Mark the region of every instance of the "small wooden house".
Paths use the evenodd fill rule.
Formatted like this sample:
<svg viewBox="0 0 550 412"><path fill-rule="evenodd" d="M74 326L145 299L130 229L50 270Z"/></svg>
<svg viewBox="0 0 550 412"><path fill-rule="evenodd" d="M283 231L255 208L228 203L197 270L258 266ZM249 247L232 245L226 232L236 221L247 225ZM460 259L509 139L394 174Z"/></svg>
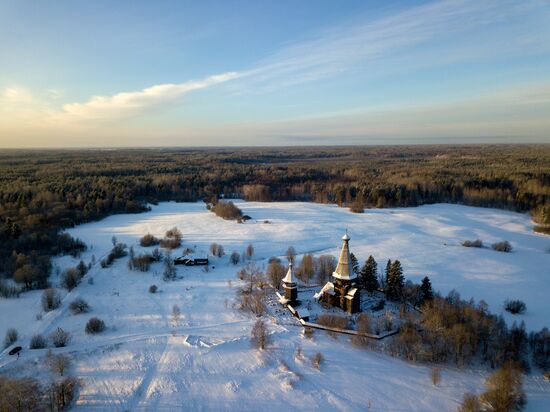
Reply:
<svg viewBox="0 0 550 412"><path fill-rule="evenodd" d="M183 257L183 256L174 259L174 263L175 265L196 266L204 266L209 264L209 262L208 258L195 258Z"/></svg>

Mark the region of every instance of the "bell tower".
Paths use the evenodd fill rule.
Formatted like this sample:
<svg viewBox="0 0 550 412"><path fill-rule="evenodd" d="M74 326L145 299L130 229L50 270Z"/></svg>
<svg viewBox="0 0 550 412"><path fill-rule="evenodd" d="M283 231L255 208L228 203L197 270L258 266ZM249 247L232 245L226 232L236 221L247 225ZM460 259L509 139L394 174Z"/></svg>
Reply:
<svg viewBox="0 0 550 412"><path fill-rule="evenodd" d="M297 283L292 270L292 262L290 262L288 271L286 275L282 280L284 291L284 296L287 301L287 303L291 304L295 304L297 301Z"/></svg>

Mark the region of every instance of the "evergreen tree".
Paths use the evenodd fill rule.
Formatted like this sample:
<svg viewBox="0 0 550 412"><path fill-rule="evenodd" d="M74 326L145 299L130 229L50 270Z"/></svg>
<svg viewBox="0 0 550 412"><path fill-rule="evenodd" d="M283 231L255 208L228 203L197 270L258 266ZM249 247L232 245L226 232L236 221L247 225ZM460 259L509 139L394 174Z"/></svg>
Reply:
<svg viewBox="0 0 550 412"><path fill-rule="evenodd" d="M397 300L401 299L404 284L404 280L403 271L398 259L391 264L389 272L387 276L386 287L386 298L393 300Z"/></svg>
<svg viewBox="0 0 550 412"><path fill-rule="evenodd" d="M430 280L428 276L425 276L422 280L422 282L420 288L420 302L421 304L425 303L425 302L433 299L433 293L432 286Z"/></svg>
<svg viewBox="0 0 550 412"><path fill-rule="evenodd" d="M360 273L360 282L362 287L369 292L375 291L379 286L377 275L377 263L371 254L363 266Z"/></svg>
<svg viewBox="0 0 550 412"><path fill-rule="evenodd" d="M358 260L354 254L352 252L350 255L352 269L355 274L359 274L359 264Z"/></svg>
<svg viewBox="0 0 550 412"><path fill-rule="evenodd" d="M385 270L385 273L384 271L386 281L388 280L392 264L392 261L389 259L388 259Z"/></svg>

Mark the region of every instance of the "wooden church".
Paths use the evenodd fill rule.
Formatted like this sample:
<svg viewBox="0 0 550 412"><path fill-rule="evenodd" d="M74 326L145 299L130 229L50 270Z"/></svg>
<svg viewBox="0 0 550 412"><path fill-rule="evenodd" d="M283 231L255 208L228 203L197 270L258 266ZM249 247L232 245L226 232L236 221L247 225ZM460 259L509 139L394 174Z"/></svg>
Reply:
<svg viewBox="0 0 550 412"><path fill-rule="evenodd" d="M319 293L315 295L316 298L329 305L338 307L350 313L355 313L360 311L360 291L356 284L357 276L354 272L351 261L349 246L350 238L347 233L342 237L343 243L336 269L332 274L333 280L326 283Z"/></svg>

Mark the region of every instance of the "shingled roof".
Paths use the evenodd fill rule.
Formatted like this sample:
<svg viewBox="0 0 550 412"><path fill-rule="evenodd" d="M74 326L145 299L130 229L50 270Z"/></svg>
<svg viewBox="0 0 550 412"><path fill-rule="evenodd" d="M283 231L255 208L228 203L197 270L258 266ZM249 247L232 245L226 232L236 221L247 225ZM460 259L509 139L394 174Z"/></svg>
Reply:
<svg viewBox="0 0 550 412"><path fill-rule="evenodd" d="M351 264L351 260L349 248L349 242L350 238L346 231L346 234L342 237L343 243L337 266L333 273L333 277L343 280L354 280L357 276L354 272Z"/></svg>
<svg viewBox="0 0 550 412"><path fill-rule="evenodd" d="M283 279L283 282L287 284L295 284L296 282L296 280L293 274L292 268L292 264L290 261L289 266L289 268L286 275Z"/></svg>

